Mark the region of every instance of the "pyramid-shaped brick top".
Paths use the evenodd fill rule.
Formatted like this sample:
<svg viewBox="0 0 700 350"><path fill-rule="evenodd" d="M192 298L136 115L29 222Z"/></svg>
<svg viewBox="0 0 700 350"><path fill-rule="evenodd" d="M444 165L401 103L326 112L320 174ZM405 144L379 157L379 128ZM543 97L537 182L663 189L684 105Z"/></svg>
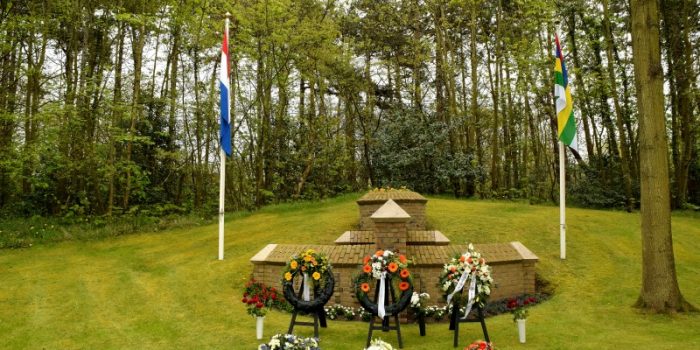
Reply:
<svg viewBox="0 0 700 350"><path fill-rule="evenodd" d="M427 202L427 199L421 195L415 192L407 190L399 189L381 189L375 190L369 192L360 198L357 202L358 204L377 203L382 203L390 199L399 202Z"/></svg>
<svg viewBox="0 0 700 350"><path fill-rule="evenodd" d="M412 217L405 211L395 202L391 199L390 199L376 211L370 217L376 222L405 222Z"/></svg>

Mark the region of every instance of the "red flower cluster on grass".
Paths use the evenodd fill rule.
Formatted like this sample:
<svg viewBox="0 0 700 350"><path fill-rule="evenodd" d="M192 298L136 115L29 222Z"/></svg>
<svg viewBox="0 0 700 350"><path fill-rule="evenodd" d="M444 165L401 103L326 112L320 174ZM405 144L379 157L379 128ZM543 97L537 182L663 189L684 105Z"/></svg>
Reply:
<svg viewBox="0 0 700 350"><path fill-rule="evenodd" d="M267 311L263 308L269 308L276 302L281 300L282 298L274 287L270 287L266 286L261 282L256 281L255 279L252 279L246 283L243 298L240 300L247 305L248 313L253 316L264 316Z"/></svg>
<svg viewBox="0 0 700 350"><path fill-rule="evenodd" d="M474 342L468 346L463 349L465 350L493 350L494 348L492 343L480 340Z"/></svg>

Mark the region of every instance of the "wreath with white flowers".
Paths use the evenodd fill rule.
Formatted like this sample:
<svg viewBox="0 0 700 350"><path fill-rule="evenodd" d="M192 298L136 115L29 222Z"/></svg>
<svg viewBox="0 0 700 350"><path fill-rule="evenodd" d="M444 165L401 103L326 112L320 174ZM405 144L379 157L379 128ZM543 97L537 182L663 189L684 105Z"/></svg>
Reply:
<svg viewBox="0 0 700 350"><path fill-rule="evenodd" d="M325 255L315 252L312 248L290 258L284 268L282 282L284 295L287 300L295 309L306 312L311 312L323 307L330 299L333 294L334 288L334 278L332 272L332 266ZM294 292L294 277L300 276L304 278L304 285L301 298ZM316 297L311 299L312 290Z"/></svg>
<svg viewBox="0 0 700 350"><path fill-rule="evenodd" d="M397 254L388 250L378 250L374 255L364 257L362 273L356 276L354 285L357 298L363 308L374 315L381 317L388 315L395 315L404 310L410 302L411 297L413 293L413 283L411 274L408 268L409 260L403 255ZM391 283L392 288L385 284L384 293L393 290L394 294L390 300L396 300L396 302L388 305L384 305L384 300L379 297L375 302L370 301L368 294L373 288L371 284L377 280ZM378 296L382 296L381 286L384 282L380 282L380 290L376 291Z"/></svg>
<svg viewBox="0 0 700 350"><path fill-rule="evenodd" d="M441 288L449 302L452 297L459 295L462 289L468 290L473 284L474 288L474 296L472 301L480 307L484 307L487 300L491 293L491 288L493 284L493 279L491 276L491 268L481 256L481 254L475 250L471 242L468 246L468 251L451 259L444 267L439 279Z"/></svg>

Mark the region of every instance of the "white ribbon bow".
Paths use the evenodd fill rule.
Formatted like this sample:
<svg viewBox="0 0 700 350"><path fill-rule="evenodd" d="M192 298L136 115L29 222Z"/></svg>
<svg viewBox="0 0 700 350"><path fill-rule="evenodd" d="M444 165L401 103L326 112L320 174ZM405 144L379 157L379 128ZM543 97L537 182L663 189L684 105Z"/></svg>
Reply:
<svg viewBox="0 0 700 350"><path fill-rule="evenodd" d="M476 289L476 283L477 277L475 273L471 274L471 277L472 275L470 286L468 292L468 302L466 310L464 315L461 319L463 320L466 319L470 312L475 301Z"/></svg>
<svg viewBox="0 0 700 350"><path fill-rule="evenodd" d="M302 296L304 301L310 301L310 293L309 282L308 273L304 273L303 276L303 294Z"/></svg>
<svg viewBox="0 0 700 350"><path fill-rule="evenodd" d="M377 302L378 306L378 316L383 319L384 318L386 313L385 310L385 282L386 272L384 271L381 276L380 282L379 293Z"/></svg>
<svg viewBox="0 0 700 350"><path fill-rule="evenodd" d="M468 273L463 273L460 278L454 290L447 298L447 305L449 305L451 300L455 294L459 293L463 288L469 275Z"/></svg>

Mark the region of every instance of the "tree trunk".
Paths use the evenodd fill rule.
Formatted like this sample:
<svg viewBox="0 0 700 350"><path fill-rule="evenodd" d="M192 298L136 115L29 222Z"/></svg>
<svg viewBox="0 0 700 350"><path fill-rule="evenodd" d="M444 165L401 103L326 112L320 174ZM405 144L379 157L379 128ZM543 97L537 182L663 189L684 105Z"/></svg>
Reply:
<svg viewBox="0 0 700 350"><path fill-rule="evenodd" d="M639 114L641 198L642 266L642 288L636 306L655 312L667 313L694 309L684 299L679 289L676 274L672 240L670 207L667 142L665 129L663 83L663 73L659 43L659 19L656 1L646 0L632 0L631 7L633 57Z"/></svg>
<svg viewBox="0 0 700 350"><path fill-rule="evenodd" d="M610 22L610 18L608 0L602 0L604 18L603 19L603 29L606 40L606 51L609 79L616 118L616 125L620 142L621 169L622 173L624 189L626 198L626 208L629 213L634 207L634 200L631 183L629 147L628 148L627 138L623 122L624 117L620 106L617 83L614 71L614 65L613 48L614 42Z"/></svg>
<svg viewBox="0 0 700 350"><path fill-rule="evenodd" d="M127 211L129 207L132 174L131 170L132 166L131 161L133 145L133 141L136 131L136 124L140 117L141 111L140 96L141 86L140 88L142 74L141 70L142 66L142 59L146 33L145 26L142 25L140 29L132 28L132 50L134 65L134 76L132 101L131 112L131 120L129 130L129 138L127 142L126 157L127 170L126 173L126 180L123 199L123 210Z"/></svg>

